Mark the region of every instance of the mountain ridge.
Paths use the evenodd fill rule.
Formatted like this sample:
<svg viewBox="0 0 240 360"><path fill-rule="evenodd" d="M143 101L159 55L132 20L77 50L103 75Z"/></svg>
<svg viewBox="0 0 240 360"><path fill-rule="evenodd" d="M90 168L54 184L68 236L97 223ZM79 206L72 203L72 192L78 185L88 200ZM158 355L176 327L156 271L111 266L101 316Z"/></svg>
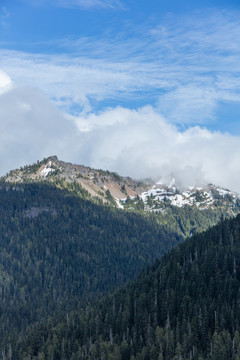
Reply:
<svg viewBox="0 0 240 360"><path fill-rule="evenodd" d="M44 181L54 182L56 179L64 181L66 184L77 183L93 197L101 199L104 202L109 202L123 209L128 209L136 207L148 212L163 212L166 203L171 206L182 207L186 205L195 207L202 211L219 205L224 206L228 209L230 215L234 215L239 212L240 202L240 195L227 189L211 184L196 186L181 187L176 185L174 180L169 184L164 184L150 178L138 181L128 177L121 176L115 172L111 172L107 170L95 169L82 165L78 165L62 161L55 156L51 156L31 165L27 165L19 169L13 170L0 179L12 183L18 183L35 181L39 182Z"/></svg>
<svg viewBox="0 0 240 360"><path fill-rule="evenodd" d="M1 306L3 316L1 330L4 337L2 347L9 338L13 340L15 359L19 359L18 354L23 353L22 359L35 358L58 359L63 358L70 359L65 341L69 342L69 349L75 348L70 339L61 338L54 351L48 332L48 324L44 335L37 330L21 350L14 341L15 334L20 330L23 337L25 328L38 325L38 321L46 322L48 316L55 316L55 309L66 310L73 311L73 320L70 327L74 328L75 316L74 308L80 306L79 297L86 291L98 296L129 279L129 275L135 275L155 258L160 257L178 242L190 235L196 242L195 232L200 232L215 224L223 217L236 215L239 209L238 196L230 191L209 185L211 192L217 191L211 197L205 188L178 189L174 184L163 185L150 181L137 183L133 180L108 171L96 170L83 166L59 161L55 156L13 171L1 179L0 188L2 201L0 205L2 223L1 227L2 249L1 253L3 268L0 267L0 295L3 299ZM152 360L152 357L144 357L144 352L150 340L156 318L149 319L152 315L143 316L136 329L131 317L136 316L135 303L139 297L138 310L146 302L155 306L154 300L156 291L150 289L143 292L145 297L130 295L130 319L128 309L123 319L116 319L119 327L124 327L119 339L111 319L116 314L114 309L116 302L112 305L113 313L105 320L110 326L104 330L104 345L111 353L110 357L100 357L106 359ZM72 359L95 360L101 356L94 355L94 347L99 347L97 338L94 346L91 324L96 327L94 331L97 336L99 320L96 313L87 331L86 340L90 347L79 341L81 355L73 355ZM184 251L182 253L181 268L178 263L173 266L184 287L188 271L192 263L197 264L196 269L200 266L195 260L201 251ZM164 344L168 342L169 329L177 320L166 312L160 325L163 333ZM135 332L143 324L142 333L139 333L141 354L132 351L133 358L125 357L125 344L130 352L131 342L137 346ZM177 350L178 344L173 343L175 353L169 352L167 348L162 352L166 360L171 360ZM191 337L188 346L181 354L190 354L190 359L194 359ZM227 241L227 236L219 225L219 238L217 233L216 240ZM69 323L57 325L57 333L65 334ZM114 191L120 191L125 197L117 205ZM165 300L160 297L156 301L164 300L164 308L170 300L167 287ZM80 327L88 323L88 318L95 309L91 308ZM175 287L173 274L169 277L171 293ZM170 304L174 307L178 302L178 294ZM231 237L236 235L228 225L227 230ZM95 195L102 190L101 196L94 196L86 189L91 189ZM238 231L240 220L239 215L236 219L236 231ZM148 351L154 354L154 340ZM235 272L234 258L225 261L232 264ZM227 256L221 246L221 258ZM204 338L204 344L209 348L208 338ZM189 335L188 325L183 333ZM167 273L172 272L172 267L168 266ZM184 347L184 339L181 339L180 346ZM186 198L192 205L183 203ZM172 205L178 200L181 206ZM182 278L183 264L186 271ZM129 195L128 191L135 191L134 195ZM209 256L205 262L208 269L207 260L213 258ZM122 311L120 302L118 314ZM146 298L151 290L151 298ZM60 356L59 351L67 352ZM77 328L76 332L81 333L81 329ZM204 241L207 247L208 237ZM212 256L216 255L213 247ZM98 280L102 279L101 287ZM211 286L214 292L214 282ZM235 224L229 220L228 224ZM164 257L171 259L171 255ZM128 335L129 328L132 335ZM183 290L183 294L189 295ZM65 317L69 318L68 312Z"/></svg>
<svg viewBox="0 0 240 360"><path fill-rule="evenodd" d="M236 216L240 211L240 200L239 195L235 193L212 184L188 187L187 188L179 187L174 183L174 179L169 184L163 184L158 181L149 178L141 181L134 180L129 177L124 177L114 172L99 169L95 169L82 165L78 165L58 160L57 156L51 156L31 165L27 165L19 169L13 170L1 178L1 181L5 182L10 185L24 183L49 183L61 189L65 189L82 198L88 199L99 204L105 204L114 207L119 208L119 210L141 213L145 216L153 216L157 222L161 225L167 226L172 231L176 231L182 237L186 238L196 232L204 231L209 227L214 225L222 218Z"/></svg>
<svg viewBox="0 0 240 360"><path fill-rule="evenodd" d="M88 191L91 196L99 198L105 202L107 199L106 191L109 190L112 196L120 200L126 198L127 195L132 197L136 196L149 187L152 181L146 182L135 181L129 177L123 177L114 172L99 169L95 169L82 165L78 165L58 160L57 156L51 156L31 165L27 165L18 169L10 171L9 173L2 177L2 180L12 183L31 181L53 181L57 178L66 181L66 183L71 183L75 182L82 186L86 190Z"/></svg>

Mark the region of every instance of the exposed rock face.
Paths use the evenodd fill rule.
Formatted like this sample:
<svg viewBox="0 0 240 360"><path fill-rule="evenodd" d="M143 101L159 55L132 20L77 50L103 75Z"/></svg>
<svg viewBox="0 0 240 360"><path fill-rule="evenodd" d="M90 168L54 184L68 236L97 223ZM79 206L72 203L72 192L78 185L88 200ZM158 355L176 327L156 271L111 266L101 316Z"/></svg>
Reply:
<svg viewBox="0 0 240 360"><path fill-rule="evenodd" d="M202 210L219 206L226 208L230 214L235 214L239 212L240 204L239 196L231 191L210 184L200 187L189 187L185 189L181 189L174 185L167 185L156 183L152 180L136 181L128 177L123 177L113 172L93 169L82 165L76 165L71 163L58 160L57 156L50 156L50 157L34 164L12 171L3 178L6 182L15 183L30 182L34 181L41 182L45 181L52 182L61 181L67 184L78 184L84 189L93 197L97 197L103 200L104 202L109 201L109 194L111 197L111 201L121 208L130 208L139 207L148 212L159 212L164 213L166 206L183 207L187 205Z"/></svg>
<svg viewBox="0 0 240 360"><path fill-rule="evenodd" d="M81 165L76 165L68 162L60 161L56 156L52 156L38 163L19 169L11 171L11 172L2 178L7 182L14 183L20 183L28 181L54 181L57 179L65 181L67 183L76 183L80 185L94 197L98 197L105 201L107 197L105 193L109 190L111 194L116 201L126 199L127 196L134 197L149 189L154 183L150 181L146 182L135 181L128 177L122 177L115 173L107 171L94 169Z"/></svg>

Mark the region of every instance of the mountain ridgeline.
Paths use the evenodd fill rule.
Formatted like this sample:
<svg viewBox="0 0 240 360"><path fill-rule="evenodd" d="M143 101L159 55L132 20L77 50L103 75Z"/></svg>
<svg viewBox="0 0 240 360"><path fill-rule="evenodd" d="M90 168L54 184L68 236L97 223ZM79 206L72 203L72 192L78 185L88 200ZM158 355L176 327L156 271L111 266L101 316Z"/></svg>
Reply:
<svg viewBox="0 0 240 360"><path fill-rule="evenodd" d="M168 185L150 180L136 181L128 177L123 177L113 172L93 169L82 165L75 165L61 161L56 156L52 156L34 164L12 171L1 179L7 183L13 184L26 183L50 183L59 188L68 190L81 197L88 198L99 204L107 203L113 207L121 208L129 212L139 213L144 215L149 213L160 224L167 226L173 231L178 233L182 237L187 237L198 231L203 231L217 223L221 217L230 217L234 216L240 212L240 200L238 195L228 190L209 184L202 187L189 187L184 189L176 186L173 181Z"/></svg>
<svg viewBox="0 0 240 360"><path fill-rule="evenodd" d="M27 337L18 339L11 346L12 355L17 354L22 359L111 360L170 360L174 359L211 360L235 360L240 359L240 215L233 219L222 221L216 226L204 233L198 234L178 245L133 282L91 306L87 306L84 310L64 314L61 320L57 322L54 318L31 329Z"/></svg>

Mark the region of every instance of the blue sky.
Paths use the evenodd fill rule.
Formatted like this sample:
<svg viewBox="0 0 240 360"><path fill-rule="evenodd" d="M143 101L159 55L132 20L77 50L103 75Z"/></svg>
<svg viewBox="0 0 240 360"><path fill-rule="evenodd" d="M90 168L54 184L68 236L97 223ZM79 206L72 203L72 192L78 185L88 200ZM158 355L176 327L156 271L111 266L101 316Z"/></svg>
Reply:
<svg viewBox="0 0 240 360"><path fill-rule="evenodd" d="M6 121L4 142L9 149L8 166L14 166L24 162L30 162L47 155L49 151L67 160L117 171L128 175L143 177L149 173L156 176L160 173L166 175L178 173L181 179L190 167L199 177L237 188L229 179L233 177L233 171L240 171L235 158L229 169L229 177L227 181L213 162L223 167L223 159L228 162L231 152L238 153L240 132L240 6L237 0L222 1L164 0L160 1L130 0L0 0L0 67L2 83L2 96L13 99L15 106L0 109L0 122ZM40 150L36 148L30 156L26 143L35 148L29 141L30 134L37 138L39 132L45 133ZM176 148L163 141L161 146L156 137L157 131L159 138L165 130L164 136L181 145ZM60 128L57 139L46 130L51 121ZM14 141L10 119L22 135L21 140ZM66 139L68 126L74 132L68 134L69 138L76 137L70 146ZM208 155L198 150L203 145L211 156L212 164ZM48 113L40 114L44 107L50 109ZM229 148L228 158L223 144ZM9 168L2 162L3 172ZM200 144L195 149L191 141ZM9 80L9 86L5 86L7 75ZM124 129L132 137L125 137ZM159 158L162 153L167 161ZM181 158L183 165L178 169ZM19 154L19 145L23 149Z"/></svg>
<svg viewBox="0 0 240 360"><path fill-rule="evenodd" d="M49 95L51 99L57 98L64 109L74 114L84 110L87 102L92 111L98 111L110 106L120 105L135 108L150 104L158 109L169 120L183 125L196 124L204 125L212 129L227 131L239 134L240 99L238 90L240 45L239 20L240 6L237 1L161 1L79 0L3 0L1 4L1 33L0 42L6 51L3 67L14 81L38 86ZM32 61L32 65L41 64L52 66L58 71L58 65L67 68L73 61L76 70L88 66L92 69L87 86L97 87L84 91L80 89L81 75L77 81L73 71L67 80L68 87L72 86L70 98L65 94L54 94L54 79L49 78L44 82L36 78L25 79L21 77L21 62L18 75L16 67L11 69L8 64L9 57L19 59L19 54L22 60ZM219 80L222 84L226 80L230 82L228 91L219 86ZM178 107L172 112L172 100ZM96 70L98 80L93 85ZM11 55L9 50L20 52ZM59 79L63 87L65 79ZM108 74L104 73L104 65ZM105 90L99 89L101 85Z"/></svg>

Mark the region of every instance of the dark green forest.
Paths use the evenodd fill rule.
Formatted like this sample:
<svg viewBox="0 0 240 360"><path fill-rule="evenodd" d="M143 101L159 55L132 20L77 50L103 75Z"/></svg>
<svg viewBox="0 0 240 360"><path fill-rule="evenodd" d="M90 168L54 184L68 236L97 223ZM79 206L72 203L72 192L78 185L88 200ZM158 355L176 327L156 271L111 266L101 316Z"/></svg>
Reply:
<svg viewBox="0 0 240 360"><path fill-rule="evenodd" d="M94 297L98 297L134 278L148 264L153 262L155 258L160 257L171 247L177 244L182 239L178 235L159 225L152 218L122 211L106 205L88 200L87 192L82 190L81 198L73 192L59 189L54 185L38 183L11 185L1 182L0 187L0 342L2 354L7 353L6 343L27 329L30 325L47 320L50 316L55 317L64 310L66 314ZM14 358L22 359L20 355Z"/></svg>
<svg viewBox="0 0 240 360"><path fill-rule="evenodd" d="M115 360L140 360L201 359L228 360L240 358L240 215L234 219L222 220L219 224L204 233L198 234L180 244L166 254L151 267L139 275L138 279L112 294L99 301L80 310L62 314L62 318L57 321L53 317L32 328L27 337L17 339L5 350L11 353L12 358L26 359Z"/></svg>

